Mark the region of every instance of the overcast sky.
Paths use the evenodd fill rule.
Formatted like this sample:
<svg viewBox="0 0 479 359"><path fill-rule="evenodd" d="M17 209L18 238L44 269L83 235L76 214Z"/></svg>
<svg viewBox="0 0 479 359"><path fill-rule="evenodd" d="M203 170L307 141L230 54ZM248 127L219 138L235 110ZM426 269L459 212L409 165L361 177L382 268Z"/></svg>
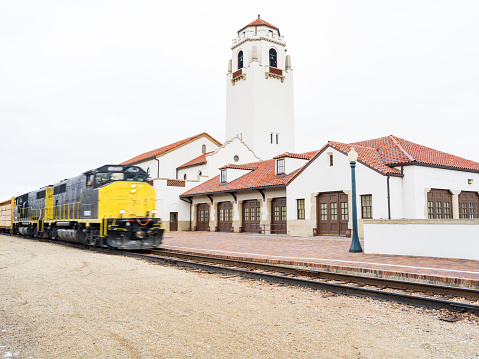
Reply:
<svg viewBox="0 0 479 359"><path fill-rule="evenodd" d="M279 28L286 41L294 72L296 153L322 148L327 141L352 142L394 134L399 137L479 162L478 130L479 104L479 1L410 1L406 0L394 1L220 1L73 1L69 0L45 1L0 0L0 120L1 130L0 201L81 173L107 163L119 163L136 155L202 132L207 132L221 142L225 141L225 96L227 65L231 55L231 41L242 27L256 19L257 15Z"/></svg>

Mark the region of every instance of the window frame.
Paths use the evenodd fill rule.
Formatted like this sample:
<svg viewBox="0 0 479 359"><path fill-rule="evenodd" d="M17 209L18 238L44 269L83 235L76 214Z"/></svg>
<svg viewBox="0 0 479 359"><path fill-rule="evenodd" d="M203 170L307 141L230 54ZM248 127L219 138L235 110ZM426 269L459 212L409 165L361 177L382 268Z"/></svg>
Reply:
<svg viewBox="0 0 479 359"><path fill-rule="evenodd" d="M361 218L364 219L372 219L373 217L373 209L372 194L364 194L366 195L361 195ZM366 198L367 199L371 202L368 203L365 203ZM369 216L367 216L366 217L365 212L369 212Z"/></svg>
<svg viewBox="0 0 479 359"><path fill-rule="evenodd" d="M297 199L297 219L300 220L305 220L305 199Z"/></svg>
<svg viewBox="0 0 479 359"><path fill-rule="evenodd" d="M244 65L244 54L242 50L241 49L238 53L237 58L238 66L238 70L242 69Z"/></svg>
<svg viewBox="0 0 479 359"><path fill-rule="evenodd" d="M276 160L276 171L277 175L281 175L285 174L285 162L284 158L281 158Z"/></svg>
<svg viewBox="0 0 479 359"><path fill-rule="evenodd" d="M220 179L221 183L227 183L227 171L226 169L222 169L220 175Z"/></svg>
<svg viewBox="0 0 479 359"><path fill-rule="evenodd" d="M268 60L269 58L269 66L275 68L277 68L278 57L277 52L275 48L270 48L269 53ZM272 56L272 55L274 55L273 59Z"/></svg>

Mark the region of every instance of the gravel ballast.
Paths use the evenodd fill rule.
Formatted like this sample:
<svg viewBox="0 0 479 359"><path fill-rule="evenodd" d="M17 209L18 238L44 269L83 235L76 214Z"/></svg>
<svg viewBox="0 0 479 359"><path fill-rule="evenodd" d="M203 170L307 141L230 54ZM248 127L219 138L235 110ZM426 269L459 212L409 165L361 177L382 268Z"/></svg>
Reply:
<svg viewBox="0 0 479 359"><path fill-rule="evenodd" d="M114 256L21 238L0 235L0 358L327 358L479 358L479 323L473 315L453 323L440 320L446 313L368 299L333 295L329 293L276 285L233 277L163 266L126 257Z"/></svg>

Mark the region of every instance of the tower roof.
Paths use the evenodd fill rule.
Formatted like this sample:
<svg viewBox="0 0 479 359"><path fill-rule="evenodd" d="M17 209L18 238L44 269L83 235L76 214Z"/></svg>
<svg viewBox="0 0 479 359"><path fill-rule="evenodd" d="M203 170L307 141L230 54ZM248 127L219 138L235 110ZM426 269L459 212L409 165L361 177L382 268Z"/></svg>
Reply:
<svg viewBox="0 0 479 359"><path fill-rule="evenodd" d="M278 31L279 34L279 28L271 24L260 18L260 15L258 15L258 18L252 22L242 28L238 31L238 34L246 28L252 26L266 26L274 29Z"/></svg>

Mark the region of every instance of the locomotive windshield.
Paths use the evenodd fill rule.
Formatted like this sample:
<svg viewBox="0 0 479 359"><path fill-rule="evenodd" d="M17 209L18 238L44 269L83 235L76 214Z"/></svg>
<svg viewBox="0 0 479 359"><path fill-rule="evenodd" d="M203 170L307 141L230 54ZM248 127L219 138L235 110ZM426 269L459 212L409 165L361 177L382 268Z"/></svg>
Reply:
<svg viewBox="0 0 479 359"><path fill-rule="evenodd" d="M104 166L97 170L101 170L95 174L95 186L97 187L102 185L108 182L121 181L132 181L147 182L147 174L141 169L137 167L129 167L124 169L122 166Z"/></svg>

